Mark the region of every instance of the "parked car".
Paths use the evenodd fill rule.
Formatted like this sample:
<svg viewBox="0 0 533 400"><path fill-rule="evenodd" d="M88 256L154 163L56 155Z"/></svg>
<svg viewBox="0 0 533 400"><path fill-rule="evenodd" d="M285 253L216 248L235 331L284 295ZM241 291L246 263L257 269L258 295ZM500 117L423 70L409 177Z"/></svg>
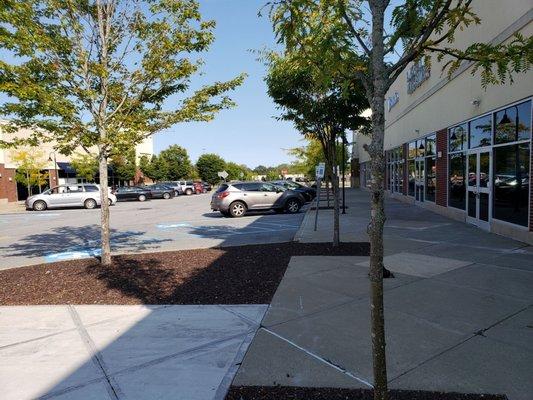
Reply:
<svg viewBox="0 0 533 400"><path fill-rule="evenodd" d="M271 181L271 183L285 187L285 188L299 192L304 196L306 202L312 201L316 196L316 189L309 187L297 182L288 180L277 180L275 181Z"/></svg>
<svg viewBox="0 0 533 400"><path fill-rule="evenodd" d="M199 194L207 192L207 191L202 183L203 182L193 182L194 192L195 194Z"/></svg>
<svg viewBox="0 0 533 400"><path fill-rule="evenodd" d="M202 183L206 192L208 192L212 191L212 185L209 183L204 181L200 182Z"/></svg>
<svg viewBox="0 0 533 400"><path fill-rule="evenodd" d="M62 185L51 188L39 194L28 197L25 202L26 209L38 211L43 211L49 208L72 207L84 207L87 209L93 209L100 205L100 187L96 184L72 184L70 185ZM112 205L116 204L117 200L116 196L111 193L111 189L109 189L109 204Z"/></svg>
<svg viewBox="0 0 533 400"><path fill-rule="evenodd" d="M155 184L153 185L149 185L144 187L149 190L151 194L151 198L156 198L169 199L173 197L175 197L175 190L171 187L161 184Z"/></svg>
<svg viewBox="0 0 533 400"><path fill-rule="evenodd" d="M173 188L175 192L175 196L176 196L184 194L180 181L167 181L163 182L160 182L158 183Z"/></svg>
<svg viewBox="0 0 533 400"><path fill-rule="evenodd" d="M211 205L212 210L221 212L224 216L241 217L249 210L273 210L277 212L297 213L306 201L301 193L278 186L270 183L260 182L237 182L222 184L212 196Z"/></svg>
<svg viewBox="0 0 533 400"><path fill-rule="evenodd" d="M138 200L142 202L153 197L151 191L145 188L141 187L132 186L132 187L125 186L123 187L118 187L114 193L118 201Z"/></svg>
<svg viewBox="0 0 533 400"><path fill-rule="evenodd" d="M193 181L178 181L180 185L182 194L191 195L195 193L195 190Z"/></svg>

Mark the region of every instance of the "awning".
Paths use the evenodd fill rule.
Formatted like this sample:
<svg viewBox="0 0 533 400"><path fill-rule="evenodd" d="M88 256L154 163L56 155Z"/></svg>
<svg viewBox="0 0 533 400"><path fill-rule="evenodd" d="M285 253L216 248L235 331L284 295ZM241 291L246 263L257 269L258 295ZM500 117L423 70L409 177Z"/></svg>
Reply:
<svg viewBox="0 0 533 400"><path fill-rule="evenodd" d="M74 169L70 163L66 162L57 162L57 164L58 168L68 174L76 174L76 170Z"/></svg>

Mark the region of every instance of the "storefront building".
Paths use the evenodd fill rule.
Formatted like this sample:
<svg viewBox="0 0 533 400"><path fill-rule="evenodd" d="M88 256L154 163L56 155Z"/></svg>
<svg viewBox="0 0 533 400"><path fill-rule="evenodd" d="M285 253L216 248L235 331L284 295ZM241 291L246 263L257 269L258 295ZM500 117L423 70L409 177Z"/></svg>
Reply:
<svg viewBox="0 0 533 400"><path fill-rule="evenodd" d="M31 192L35 194L45 190L50 187L67 184L74 184L85 181L77 175L76 171L71 164L71 157L67 155L62 154L54 149L54 143L46 142L37 147L8 148L0 149L0 203L13 202L25 200ZM41 175L47 179L40 187L32 187L28 189L25 184L21 182L17 182L17 168L20 172L20 164L16 159L16 154L20 151L25 151L30 154L33 161L42 166ZM136 156L137 162L142 155L152 156L153 152L153 138L149 137L136 147ZM23 129L18 132L16 136L20 138L27 138L32 132L28 129ZM114 173L111 167L109 173L109 185L118 185L118 180L114 178ZM0 120L0 139L8 140L12 140L12 136L2 134L2 124ZM142 173L138 169L134 180L135 183L143 179ZM73 152L83 154L84 152L81 148Z"/></svg>
<svg viewBox="0 0 533 400"><path fill-rule="evenodd" d="M533 244L533 223L532 128L533 72L515 75L512 83L482 88L479 74L472 74L472 65L466 62L449 80L442 70L443 60L441 64L434 58L431 63L431 69L421 62L408 67L390 88L386 103L385 153L387 162L386 177L386 190L393 196L490 231ZM489 0L482 2L484 8L474 9L482 21L481 25L469 27L457 35L455 46L463 47L475 42L501 43L510 40L517 31L527 37L533 34L533 9L529 0L513 0L511 8L507 2ZM371 178L368 162L369 158L362 145L368 138L358 136L361 186L367 186Z"/></svg>

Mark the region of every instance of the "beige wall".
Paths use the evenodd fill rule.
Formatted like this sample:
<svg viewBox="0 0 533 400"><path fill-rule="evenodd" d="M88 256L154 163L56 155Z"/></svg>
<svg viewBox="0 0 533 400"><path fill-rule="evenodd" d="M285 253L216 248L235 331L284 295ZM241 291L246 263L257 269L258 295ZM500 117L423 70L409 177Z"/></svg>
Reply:
<svg viewBox="0 0 533 400"><path fill-rule="evenodd" d="M141 155L146 154L151 156L153 153L153 138L149 137L139 144L136 148L137 161ZM14 168L18 167L12 162L12 157L16 149L0 149L0 164L5 164L5 168ZM37 151L46 162L53 151L54 152L54 143L42 143L36 149L36 153ZM56 162L70 162L70 157L62 154L56 151ZM28 138L32 131L28 129L22 129L17 132L16 136L22 138ZM3 139L7 141L13 138L13 136L2 132L0 125L0 139ZM55 168L53 162L48 162L46 168L51 169ZM73 153L85 153L84 149L80 148Z"/></svg>
<svg viewBox="0 0 533 400"><path fill-rule="evenodd" d="M533 94L533 72L515 75L513 84L490 86L485 90L481 87L479 72L473 76L471 67L460 73L449 81L442 71L442 66L432 56L431 76L411 94L407 94L406 71L404 71L390 89L387 98L397 91L400 100L388 113L386 109L386 126L385 149L389 149L419 137L485 113L505 105L528 97ZM533 23L531 22L533 11L531 0L518 0L506 1L484 0L474 2L477 15L482 19L481 25L472 26L457 34L454 46L462 48L474 42L500 41L507 40L518 29L525 36L533 35ZM480 100L479 106L471 104L474 99Z"/></svg>

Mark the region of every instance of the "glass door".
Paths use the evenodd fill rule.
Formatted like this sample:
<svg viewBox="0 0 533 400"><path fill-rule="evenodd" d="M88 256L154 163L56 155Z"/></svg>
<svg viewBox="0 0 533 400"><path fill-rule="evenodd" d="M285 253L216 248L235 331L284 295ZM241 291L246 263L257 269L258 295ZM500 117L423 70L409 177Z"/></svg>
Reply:
<svg viewBox="0 0 533 400"><path fill-rule="evenodd" d="M467 221L484 229L489 229L489 214L491 198L491 152L481 148L480 150L468 153L467 158L467 212Z"/></svg>
<svg viewBox="0 0 533 400"><path fill-rule="evenodd" d="M425 160L422 158L415 160L415 201L420 202L424 202L425 184Z"/></svg>

